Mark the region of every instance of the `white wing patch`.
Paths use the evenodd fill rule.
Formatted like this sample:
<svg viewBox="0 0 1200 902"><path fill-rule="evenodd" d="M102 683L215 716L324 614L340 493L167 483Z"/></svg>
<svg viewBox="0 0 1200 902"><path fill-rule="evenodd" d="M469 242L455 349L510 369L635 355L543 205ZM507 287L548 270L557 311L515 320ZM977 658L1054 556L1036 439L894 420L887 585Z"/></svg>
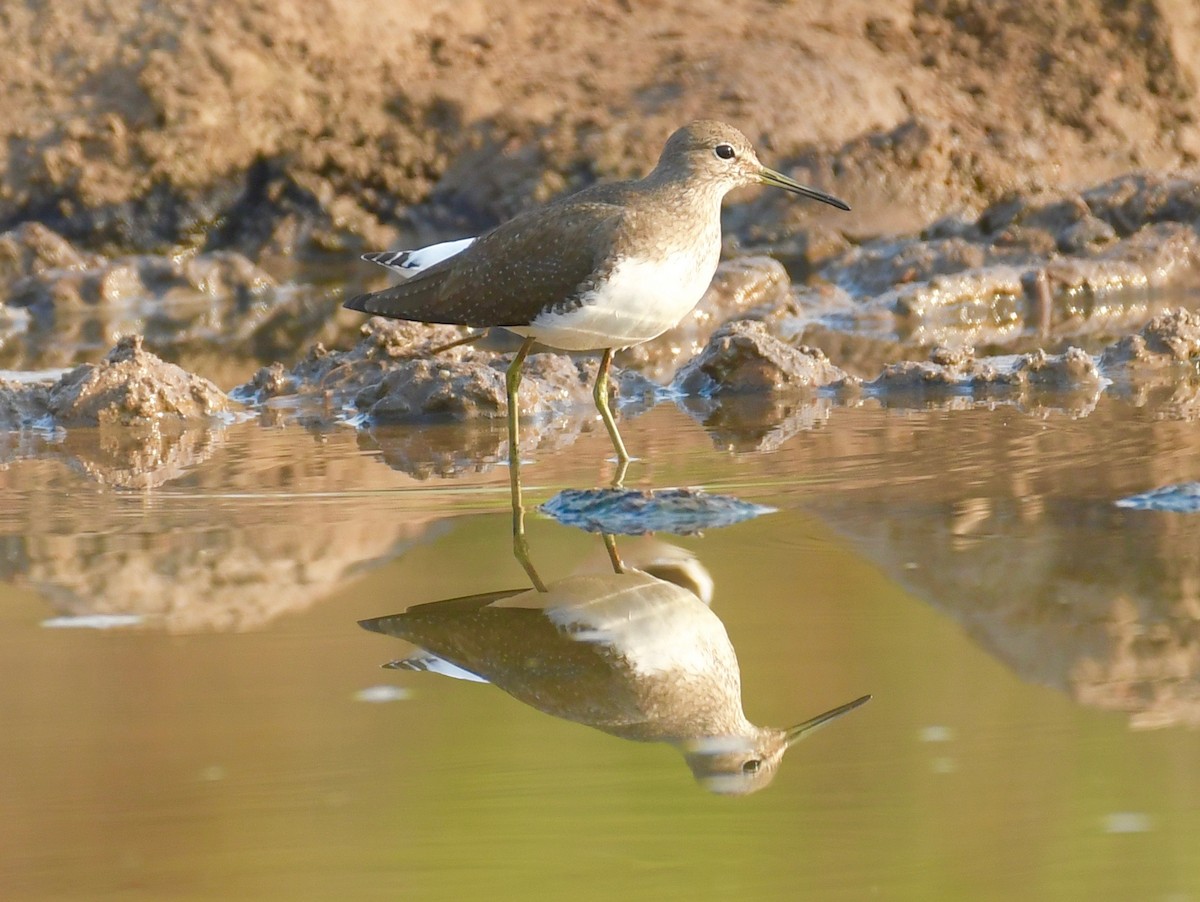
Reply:
<svg viewBox="0 0 1200 902"><path fill-rule="evenodd" d="M362 255L362 259L378 264L390 269L404 277L408 278L430 267L463 251L475 241L473 237L454 241L440 243L417 249L370 253Z"/></svg>
<svg viewBox="0 0 1200 902"><path fill-rule="evenodd" d="M406 658L384 665L392 669L400 669L433 673L452 678L471 682L488 683L486 679L432 653L423 650L419 650Z"/></svg>

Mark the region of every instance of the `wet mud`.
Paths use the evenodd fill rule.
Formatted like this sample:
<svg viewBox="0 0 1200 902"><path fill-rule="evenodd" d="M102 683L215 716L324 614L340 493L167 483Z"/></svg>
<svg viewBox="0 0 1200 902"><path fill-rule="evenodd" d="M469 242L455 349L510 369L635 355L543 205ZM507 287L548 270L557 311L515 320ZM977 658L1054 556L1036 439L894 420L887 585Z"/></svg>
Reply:
<svg viewBox="0 0 1200 902"><path fill-rule="evenodd" d="M69 371L54 381L0 381L0 408L7 416L6 429L18 429L24 427L45 428L134 426L167 421L205 421L232 412L237 406L211 382L163 361L145 349L142 339L135 335L121 339L98 364L86 364Z"/></svg>

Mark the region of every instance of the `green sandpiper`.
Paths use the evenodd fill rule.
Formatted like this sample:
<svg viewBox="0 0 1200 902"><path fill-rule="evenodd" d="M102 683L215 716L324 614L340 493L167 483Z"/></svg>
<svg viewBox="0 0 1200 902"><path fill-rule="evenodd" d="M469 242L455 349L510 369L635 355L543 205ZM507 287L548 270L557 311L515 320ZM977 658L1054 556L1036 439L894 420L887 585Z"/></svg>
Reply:
<svg viewBox="0 0 1200 902"><path fill-rule="evenodd" d="M747 138L738 129L718 121L700 119L671 134L654 169L641 180L599 184L521 214L478 237L446 242L415 250L366 254L363 259L384 265L407 277L394 287L352 298L344 306L361 312L412 321L507 329L525 339L506 372L510 455L517 453L517 395L523 362L535 342L567 351L603 351L593 396L622 466L630 460L609 406L608 378L614 351L653 339L678 323L701 300L715 273L721 250L720 204L733 188L764 183L849 211L845 202L763 166Z"/></svg>
<svg viewBox="0 0 1200 902"><path fill-rule="evenodd" d="M743 713L739 661L719 617L689 589L634 569L624 573L575 575L538 589L501 591L415 606L400 614L360 621L365 629L404 639L415 649L385 667L429 672L494 685L535 709L630 740L668 743L679 750L697 781L713 793L744 795L769 785L789 748L818 729L869 701L867 694L786 729L756 726Z"/></svg>

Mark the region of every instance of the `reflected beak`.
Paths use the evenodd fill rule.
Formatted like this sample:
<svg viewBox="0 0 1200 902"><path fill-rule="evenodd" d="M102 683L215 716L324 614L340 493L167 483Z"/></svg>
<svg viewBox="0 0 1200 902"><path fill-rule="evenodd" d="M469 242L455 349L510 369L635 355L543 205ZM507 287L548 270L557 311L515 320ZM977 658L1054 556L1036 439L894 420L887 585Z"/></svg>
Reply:
<svg viewBox="0 0 1200 902"><path fill-rule="evenodd" d="M767 167L763 167L759 176L761 183L777 187L828 204L844 211L850 211L850 207L846 203L831 195L803 185L788 177Z"/></svg>
<svg viewBox="0 0 1200 902"><path fill-rule="evenodd" d="M837 718L861 706L871 699L872 695L866 695L823 713L799 725L789 728L786 732L786 744L789 748L807 735Z"/></svg>

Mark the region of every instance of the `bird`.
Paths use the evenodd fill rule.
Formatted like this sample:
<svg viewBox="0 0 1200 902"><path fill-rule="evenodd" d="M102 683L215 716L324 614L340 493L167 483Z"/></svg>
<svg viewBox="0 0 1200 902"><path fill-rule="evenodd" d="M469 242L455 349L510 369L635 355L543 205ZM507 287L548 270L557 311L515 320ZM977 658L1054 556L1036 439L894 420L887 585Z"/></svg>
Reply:
<svg viewBox="0 0 1200 902"><path fill-rule="evenodd" d="M818 728L869 701L866 695L786 729L755 726L743 713L739 663L721 619L682 581L680 585L632 568L621 572L575 574L538 589L500 591L412 606L405 613L359 621L365 629L406 640L412 650L384 667L424 672L493 685L537 710L629 740L667 743L678 749L699 785L716 794L742 795L762 789L772 781L787 749Z"/></svg>
<svg viewBox="0 0 1200 902"><path fill-rule="evenodd" d="M506 371L510 455L516 454L518 395L523 363L536 342L557 350L602 352L592 396L622 466L631 460L610 409L608 382L614 351L653 339L678 323L701 300L717 268L721 247L720 207L731 189L754 184L770 185L848 211L847 203L762 165L749 139L734 126L715 120L696 120L676 130L667 140L655 167L642 179L597 184L518 215L479 236L435 244L420 249L364 254L363 259L386 266L405 278L388 289L352 297L343 306L364 313L417 322L460 325L477 328L503 327L524 339Z"/></svg>

